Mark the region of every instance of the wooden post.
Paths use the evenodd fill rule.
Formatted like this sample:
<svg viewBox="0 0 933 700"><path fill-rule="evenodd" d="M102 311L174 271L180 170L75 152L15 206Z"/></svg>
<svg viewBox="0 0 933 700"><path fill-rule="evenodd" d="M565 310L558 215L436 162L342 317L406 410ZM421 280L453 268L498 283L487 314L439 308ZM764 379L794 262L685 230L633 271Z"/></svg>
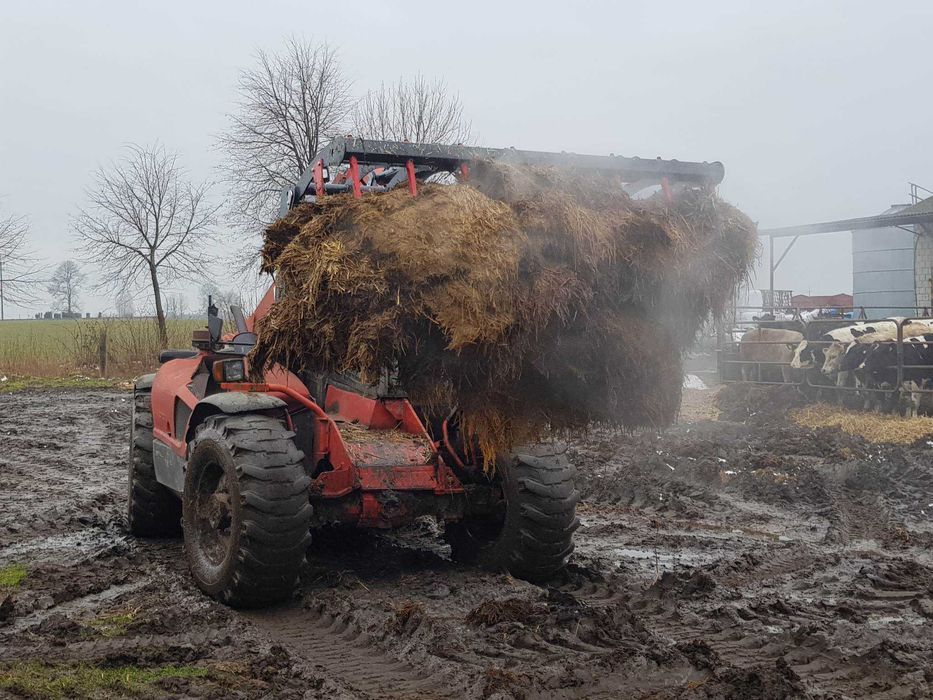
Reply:
<svg viewBox="0 0 933 700"><path fill-rule="evenodd" d="M99 347L99 369L101 378L106 378L108 371L108 329L105 327L102 332Z"/></svg>

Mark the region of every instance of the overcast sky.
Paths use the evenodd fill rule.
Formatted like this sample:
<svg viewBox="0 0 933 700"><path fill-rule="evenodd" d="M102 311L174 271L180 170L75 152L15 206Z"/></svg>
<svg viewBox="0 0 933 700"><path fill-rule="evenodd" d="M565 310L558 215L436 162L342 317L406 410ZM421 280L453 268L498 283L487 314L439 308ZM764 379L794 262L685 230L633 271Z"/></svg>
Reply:
<svg viewBox="0 0 933 700"><path fill-rule="evenodd" d="M750 2L744 1L486 2L286 2L245 0L162 2L4 0L0 6L0 211L28 216L34 245L51 263L73 256L69 218L83 202L95 168L119 156L123 144L159 141L181 153L185 164L197 178L217 177L214 142L234 104L238 70L251 64L256 48L276 50L288 34L323 40L338 48L358 93L417 71L444 78L460 95L481 145L724 162L726 175L720 192L765 227L869 215L906 200L909 179L933 189L933 147L930 38L933 30L933 3L927 0ZM776 287L817 294L852 290L849 233L802 240L777 271ZM90 312L112 307L112 300L87 294L83 307Z"/></svg>

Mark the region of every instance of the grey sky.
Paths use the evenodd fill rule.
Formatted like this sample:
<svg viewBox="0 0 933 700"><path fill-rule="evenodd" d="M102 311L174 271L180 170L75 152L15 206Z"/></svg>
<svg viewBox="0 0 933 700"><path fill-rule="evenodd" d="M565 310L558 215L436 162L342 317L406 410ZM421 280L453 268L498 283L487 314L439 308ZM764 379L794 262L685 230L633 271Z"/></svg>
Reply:
<svg viewBox="0 0 933 700"><path fill-rule="evenodd" d="M482 145L722 161L727 169L722 194L766 227L870 214L906 200L908 179L933 188L929 37L933 28L933 4L927 1L689 2L678 0L631 2L367 2L143 2L6 0L0 6L0 207L30 218L35 247L53 263L72 255L69 216L82 202L94 168L118 156L124 143L160 141L179 152L195 177L216 177L213 142L234 102L238 69L251 63L255 48L276 49L288 33L325 40L340 49L347 73L359 93L414 71L442 77L458 92ZM852 290L849 234L813 237L785 259L776 286L820 294ZM87 298L86 310L112 306L111 299Z"/></svg>

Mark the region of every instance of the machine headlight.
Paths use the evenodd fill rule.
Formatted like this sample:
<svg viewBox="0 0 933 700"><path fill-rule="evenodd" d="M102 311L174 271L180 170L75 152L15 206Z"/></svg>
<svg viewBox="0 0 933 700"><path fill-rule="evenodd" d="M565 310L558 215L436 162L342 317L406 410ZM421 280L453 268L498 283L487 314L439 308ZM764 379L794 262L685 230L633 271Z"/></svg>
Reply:
<svg viewBox="0 0 933 700"><path fill-rule="evenodd" d="M241 382L245 381L246 376L244 360L238 359L225 360L215 362L213 366L213 377L218 383Z"/></svg>

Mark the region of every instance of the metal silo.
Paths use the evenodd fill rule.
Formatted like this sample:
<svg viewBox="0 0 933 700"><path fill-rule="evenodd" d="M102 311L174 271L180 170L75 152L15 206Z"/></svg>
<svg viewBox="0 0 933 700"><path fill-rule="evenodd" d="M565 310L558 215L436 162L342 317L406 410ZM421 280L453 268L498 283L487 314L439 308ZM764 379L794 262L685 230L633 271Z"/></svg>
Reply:
<svg viewBox="0 0 933 700"><path fill-rule="evenodd" d="M898 228L879 228L852 231L853 280L854 307L881 307L873 309L865 308L869 319L895 315L908 316L913 314L916 302L914 269L915 247L915 237L912 232ZM894 205L882 214L891 214L902 210L909 205Z"/></svg>

